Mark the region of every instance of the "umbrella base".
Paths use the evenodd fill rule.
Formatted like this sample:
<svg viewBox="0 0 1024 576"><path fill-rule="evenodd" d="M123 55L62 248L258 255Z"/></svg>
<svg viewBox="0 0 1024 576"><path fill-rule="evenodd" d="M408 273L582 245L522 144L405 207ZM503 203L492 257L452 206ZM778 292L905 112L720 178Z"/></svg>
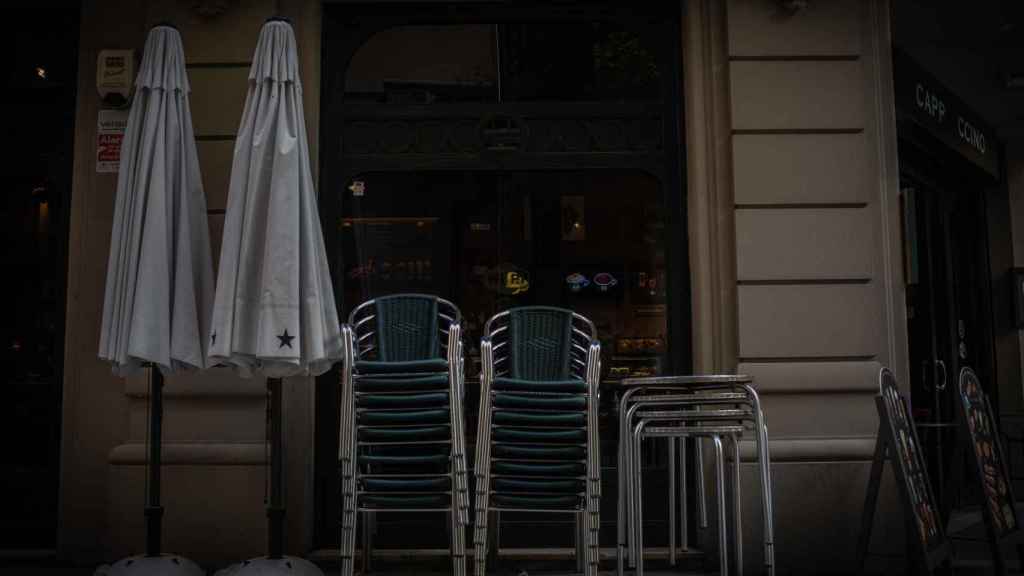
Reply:
<svg viewBox="0 0 1024 576"><path fill-rule="evenodd" d="M94 576L205 576L205 571L192 561L181 556L170 554L163 554L159 556L136 556L125 558L111 565L103 565L96 569Z"/></svg>
<svg viewBox="0 0 1024 576"><path fill-rule="evenodd" d="M271 559L266 557L254 558L218 571L214 576L276 576L280 575L299 576L324 576L323 572L314 564L304 559L288 556L277 559Z"/></svg>

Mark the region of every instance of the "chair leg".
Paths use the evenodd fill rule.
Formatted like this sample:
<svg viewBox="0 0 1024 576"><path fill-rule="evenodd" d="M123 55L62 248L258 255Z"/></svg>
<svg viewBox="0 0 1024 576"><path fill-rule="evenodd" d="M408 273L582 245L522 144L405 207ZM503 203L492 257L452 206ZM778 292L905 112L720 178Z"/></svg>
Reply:
<svg viewBox="0 0 1024 576"><path fill-rule="evenodd" d="M489 456L490 428L489 424L490 404L489 393L484 386L482 392L478 423L476 454L474 468L476 501L475 510L476 522L473 530L474 548L474 576L485 576L487 567L488 555L489 481L490 460Z"/></svg>
<svg viewBox="0 0 1024 576"><path fill-rule="evenodd" d="M453 482L458 496L452 500L452 505L457 511L461 522L464 526L469 524L468 511L469 507L468 480L468 469L466 465L466 450L464 416L462 397L462 378L461 369L457 366L455 370L450 391L450 395L452 442L452 456Z"/></svg>
<svg viewBox="0 0 1024 576"><path fill-rule="evenodd" d="M351 533L354 533L356 529L356 514L347 506L343 506L342 517L342 529L340 549L341 565L340 576L353 576L354 570L354 551L351 545Z"/></svg>
<svg viewBox="0 0 1024 576"><path fill-rule="evenodd" d="M354 546L358 515L356 508L355 484L354 480L356 464L355 432L351 416L351 385L343 392L342 411L342 428L339 440L341 456L341 474L342 516L341 521L342 529L340 550L341 558L341 576L352 576L355 569L355 551Z"/></svg>
<svg viewBox="0 0 1024 576"><path fill-rule="evenodd" d="M722 439L718 436L712 436L715 455L715 470L716 492L718 519L720 572L722 576L729 575L727 513L726 509L724 461Z"/></svg>
<svg viewBox="0 0 1024 576"><path fill-rule="evenodd" d="M595 487L587 497L587 508L584 514L585 524L585 533L587 557L587 564L585 567L585 572L586 576L597 576L600 564L600 544L599 540L600 524L600 516L599 512L600 500L600 495ZM594 483L599 485L599 479Z"/></svg>
<svg viewBox="0 0 1024 576"><path fill-rule="evenodd" d="M487 519L488 515L486 490L482 488L483 480L480 476L476 476L476 482L477 486L476 491L476 521L473 529L474 549L474 576L485 576L487 563L487 548L488 526Z"/></svg>
<svg viewBox="0 0 1024 576"><path fill-rule="evenodd" d="M465 564L465 555L464 528L459 516L460 515L454 499L455 494L453 489L453 494L452 507L449 515L451 535L450 536L451 548L452 570L453 576L464 576Z"/></svg>

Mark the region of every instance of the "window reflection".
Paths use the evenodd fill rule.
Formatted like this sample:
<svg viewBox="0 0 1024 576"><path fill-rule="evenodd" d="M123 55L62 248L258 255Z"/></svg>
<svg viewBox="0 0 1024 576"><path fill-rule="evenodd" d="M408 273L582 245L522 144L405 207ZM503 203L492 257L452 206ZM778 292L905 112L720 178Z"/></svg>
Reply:
<svg viewBox="0 0 1024 576"><path fill-rule="evenodd" d="M666 336L664 224L660 183L646 173L633 170L595 170L585 171L500 173L473 172L459 173L432 172L374 173L358 177L360 196L346 190L346 214L341 223L344 261L344 304L348 309L369 298L399 292L432 292L455 301L464 314L472 376L477 370L478 344L485 320L498 311L520 305L553 305L571 308L595 321L602 339L604 380L660 373L668 346Z"/></svg>
<svg viewBox="0 0 1024 576"><path fill-rule="evenodd" d="M533 101L655 100L660 99L660 73L655 54L663 32L660 27L614 22L529 22L516 23L428 26L400 26L377 33L358 49L347 71L345 93L346 101L392 104L421 104L463 102Z"/></svg>
<svg viewBox="0 0 1024 576"><path fill-rule="evenodd" d="M355 53L346 75L345 98L349 102L398 103L428 104L438 102L494 101L497 97L497 71L494 27L486 25L467 25L463 26L404 26L385 30L374 35Z"/></svg>

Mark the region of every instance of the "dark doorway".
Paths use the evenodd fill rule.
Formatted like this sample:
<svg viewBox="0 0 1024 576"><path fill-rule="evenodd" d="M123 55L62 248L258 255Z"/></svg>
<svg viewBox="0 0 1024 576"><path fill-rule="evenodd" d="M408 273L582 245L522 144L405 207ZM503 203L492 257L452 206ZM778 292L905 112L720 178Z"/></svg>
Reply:
<svg viewBox="0 0 1024 576"><path fill-rule="evenodd" d="M0 196L0 229L4 235L7 304L1 328L0 353L3 367L4 399L0 404L0 451L4 456L4 489L0 495L0 508L5 511L0 522L0 548L17 550L55 550L57 533L61 403L66 273L66 251L70 201L78 55L79 3L36 2L23 6L12 32L14 61L8 68L7 96L11 112L6 120L12 131L7 191Z"/></svg>
<svg viewBox="0 0 1024 576"><path fill-rule="evenodd" d="M954 401L961 367L970 367L976 372L995 405L997 400L991 315L991 289L986 211L986 189L991 186L989 177L956 160L945 162L908 142L901 142L901 199L904 217L905 258L910 384L913 412L928 456L937 496L946 505L954 505L958 483L951 475L954 468L951 460L958 434Z"/></svg>
<svg viewBox="0 0 1024 576"><path fill-rule="evenodd" d="M689 278L681 140L680 14L678 5L622 6L618 3L497 2L464 4L338 5L325 7L321 141L320 205L339 309L344 314L365 299L399 291L433 292L457 303L465 315L467 338L467 431L476 430L476 347L484 319L518 303L573 307L597 322L603 349L601 444L603 465L602 545L612 545L615 522L615 380L624 376L690 370ZM337 375L321 377L317 387L316 547L337 548L340 505L337 472ZM502 520L501 547L572 547L569 518L509 515ZM443 548L447 541L442 519L379 516L376 545L383 548ZM649 518L656 545L665 545L667 512L651 509ZM652 468L665 465L652 453Z"/></svg>

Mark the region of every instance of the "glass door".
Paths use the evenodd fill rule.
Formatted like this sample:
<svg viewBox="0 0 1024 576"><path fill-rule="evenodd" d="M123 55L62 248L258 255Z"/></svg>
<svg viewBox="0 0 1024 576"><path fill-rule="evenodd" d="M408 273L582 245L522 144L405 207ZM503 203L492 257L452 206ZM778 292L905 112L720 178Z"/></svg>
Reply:
<svg viewBox="0 0 1024 576"><path fill-rule="evenodd" d="M344 313L366 299L395 292L417 291L437 294L456 303L464 313L468 360L466 430L475 432L479 337L487 317L515 305L539 304L569 307L594 320L602 340L602 450L604 491L602 543L613 545L615 520L615 382L629 375L650 375L690 369L689 275L681 143L679 6L652 3L642 7L597 1L589 4L537 3L419 4L396 11L380 4L326 6L322 117L321 213L340 309ZM329 376L317 383L317 546L334 547L337 540L337 379ZM501 547L571 547L570 518L556 515L521 517L511 514L502 516ZM376 545L387 548L447 546L442 519L379 516ZM668 535L664 508L644 513L653 534ZM653 480L666 471L657 456L650 464Z"/></svg>
<svg viewBox="0 0 1024 576"><path fill-rule="evenodd" d="M347 310L368 299L398 292L435 293L458 304L464 315L467 349L467 432L470 445L474 444L478 381L480 365L478 345L485 321L499 311L521 305L547 305L571 308L595 322L602 341L603 382L607 388L623 377L659 374L667 363L667 343L665 222L660 181L638 170L500 172L390 172L361 174L350 183L348 194L352 196L340 224L344 274L342 299ZM517 546L571 545L570 518L554 518L539 525L535 516L508 514L502 521L502 539ZM439 534L437 545L445 542L443 519L389 518L382 514L377 523L380 545L423 545L429 543L411 533ZM614 394L607 394L602 409L602 429L609 445L614 446ZM432 530L409 531L409 521L434 523Z"/></svg>
<svg viewBox="0 0 1024 576"><path fill-rule="evenodd" d="M955 409L959 370L968 366L978 373L988 394L996 393L990 377L992 347L986 310L987 263L984 224L984 198L954 176L940 182L909 170L901 178L906 254L907 308L912 406L929 459L930 471L938 497L949 506L959 483L951 476L953 468L951 460L958 434Z"/></svg>

